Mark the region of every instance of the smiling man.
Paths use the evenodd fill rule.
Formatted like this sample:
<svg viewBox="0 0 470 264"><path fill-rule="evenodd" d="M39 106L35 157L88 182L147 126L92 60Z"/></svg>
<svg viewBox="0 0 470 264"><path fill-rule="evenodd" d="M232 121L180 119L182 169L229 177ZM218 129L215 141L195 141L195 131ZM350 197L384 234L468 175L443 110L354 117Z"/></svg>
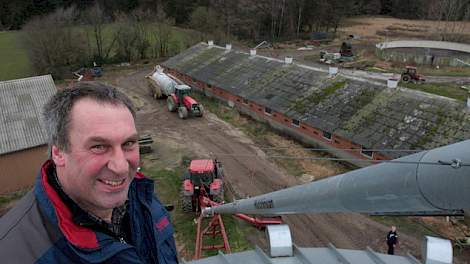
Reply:
<svg viewBox="0 0 470 264"><path fill-rule="evenodd" d="M66 89L56 94L45 107L44 112L46 129L49 134L50 160L44 164L38 176L34 190L29 193L21 200L0 221L0 255L4 263L177 263L176 249L168 214L154 194L153 182L137 171L139 160L138 136L135 124L135 112L131 102L126 96L115 89L99 82L80 83L72 89Z"/></svg>

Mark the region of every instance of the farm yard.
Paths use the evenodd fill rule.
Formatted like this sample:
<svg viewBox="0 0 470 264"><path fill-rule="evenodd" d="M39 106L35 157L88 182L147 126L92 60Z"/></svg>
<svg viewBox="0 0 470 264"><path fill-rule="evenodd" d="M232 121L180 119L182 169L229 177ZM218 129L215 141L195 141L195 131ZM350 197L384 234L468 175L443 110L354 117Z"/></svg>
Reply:
<svg viewBox="0 0 470 264"><path fill-rule="evenodd" d="M129 97L137 108L136 124L139 134L152 138L151 152L141 155L140 171L155 181L156 194L164 205L175 207L170 213L174 230L179 259L191 260L195 254L197 215L182 211L181 186L190 161L196 159L216 159L224 165L225 203L303 184L323 180L352 171L364 166L468 139L470 114L470 67L466 66L465 52L416 47L392 49L389 58L383 55L377 44L398 41L447 41L470 46L470 21L438 21L434 19L408 19L377 15L343 17L334 29L334 37L318 40L312 37L313 28L332 30L332 25L301 24L300 14L285 29L281 28L282 17L272 17L270 35L252 39L246 36L267 29L260 26L250 31L242 18L233 20L233 28L206 19L211 10L198 9L185 24L168 17L157 22L135 19L144 13L116 16L114 21L95 21L94 25L73 25L67 28L72 39L58 38L48 56L31 54L40 46L28 47L33 42L53 43L56 36L62 36L61 25L48 30L47 23L26 24L22 30L0 31L0 84L16 79L51 74L59 91L80 82L78 70L99 67L103 75L85 77L114 86ZM294 245L302 247L329 248L331 244L340 249L363 250L369 247L374 252L386 254L385 236L392 225L398 226L400 241L395 253L401 257L409 253L417 259L423 258L421 247L424 235L450 239L453 246L454 263L466 264L470 258L470 249L461 243L470 235L470 222L466 211L464 216L374 216L357 213L335 213L282 215L282 221L289 225ZM171 78L192 88L191 96L204 107L204 116L183 119L168 110L167 99L153 99L146 77L150 76L156 65L160 65ZM223 219L232 251L238 252L269 248L264 232L235 217L224 215ZM26 186L13 192L0 194L0 216L8 212L32 186ZM434 58L438 56L456 56L458 66L446 65ZM409 58L417 54L428 56L433 53L431 63L417 63ZM417 78L406 83L403 77L406 68L415 68ZM77 49L67 58L58 53L61 48L65 53L70 42ZM394 59L397 53L410 54L406 59ZM354 55L344 61L344 47ZM397 80L398 87L387 86L390 80ZM204 253L203 257L218 255L217 251ZM294 34L285 33L288 27Z"/></svg>

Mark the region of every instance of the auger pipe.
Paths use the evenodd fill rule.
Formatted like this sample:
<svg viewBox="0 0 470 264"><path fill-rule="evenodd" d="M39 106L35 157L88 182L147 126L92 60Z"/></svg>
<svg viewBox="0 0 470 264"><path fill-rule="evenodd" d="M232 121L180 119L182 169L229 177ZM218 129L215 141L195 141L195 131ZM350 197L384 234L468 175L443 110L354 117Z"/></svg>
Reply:
<svg viewBox="0 0 470 264"><path fill-rule="evenodd" d="M354 212L380 214L443 214L443 212L452 211L470 208L470 139L458 143L414 154L397 159L392 162L386 162L306 184L300 185L210 208L206 208L204 214L238 214L236 213L271 215L332 212Z"/></svg>

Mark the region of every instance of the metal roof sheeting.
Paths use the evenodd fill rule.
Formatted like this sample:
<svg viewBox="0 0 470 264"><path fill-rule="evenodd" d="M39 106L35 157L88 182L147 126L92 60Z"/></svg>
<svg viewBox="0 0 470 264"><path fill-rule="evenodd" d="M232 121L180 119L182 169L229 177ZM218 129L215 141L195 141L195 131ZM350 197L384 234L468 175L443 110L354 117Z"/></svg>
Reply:
<svg viewBox="0 0 470 264"><path fill-rule="evenodd" d="M292 257L283 257L271 258L258 247L254 250L230 254L226 255L222 253L216 256L188 262L183 261L184 264L237 264L241 263L246 264L318 264L421 264L417 259L410 255L404 256L388 255L376 252L367 247L366 251L343 249L338 249L330 244L328 248L300 248L294 245L294 253Z"/></svg>
<svg viewBox="0 0 470 264"><path fill-rule="evenodd" d="M47 142L47 136L44 129L41 115L43 106L47 101L57 90L51 75L40 76L0 82L0 155L33 147L46 144Z"/></svg>
<svg viewBox="0 0 470 264"><path fill-rule="evenodd" d="M257 55L253 57L246 53L200 43L167 60L163 65L193 78L224 90L298 120L303 123L340 136L369 149L430 149L470 138L470 112L464 104L455 100L405 88L391 89L377 83L340 75L333 78L326 73L297 63L287 64L282 60ZM389 158L397 158L406 154L401 152L383 152Z"/></svg>

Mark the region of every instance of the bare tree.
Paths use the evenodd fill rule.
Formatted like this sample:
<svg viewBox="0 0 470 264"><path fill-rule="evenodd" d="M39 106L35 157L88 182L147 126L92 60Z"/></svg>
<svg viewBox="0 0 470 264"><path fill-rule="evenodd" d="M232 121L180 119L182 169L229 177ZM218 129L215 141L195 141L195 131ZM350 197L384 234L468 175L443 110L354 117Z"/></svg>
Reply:
<svg viewBox="0 0 470 264"><path fill-rule="evenodd" d="M151 26L150 24L153 20L151 11L147 9L147 11L140 9L133 11L132 16L133 26L136 39L135 47L138 55L140 59L145 59L147 56L147 52L151 46L150 43L151 34L149 28Z"/></svg>
<svg viewBox="0 0 470 264"><path fill-rule="evenodd" d="M116 56L118 60L122 61L131 62L134 56L135 50L135 45L137 38L135 29L133 26L133 22L131 18L125 14L120 13L115 15L116 16L115 27L118 29L115 31L116 47L116 52L115 56Z"/></svg>
<svg viewBox="0 0 470 264"><path fill-rule="evenodd" d="M171 26L173 21L169 20L164 20L166 21L159 22L156 27L156 30L152 33L154 40L155 45L154 48L154 57L165 57L169 55L170 47L170 43L173 35L172 30L172 26Z"/></svg>
<svg viewBox="0 0 470 264"><path fill-rule="evenodd" d="M302 17L302 12L304 4L304 0L296 0L295 3L297 8L296 9L298 10L297 15L297 20L296 33L296 37L298 38L300 33Z"/></svg>
<svg viewBox="0 0 470 264"><path fill-rule="evenodd" d="M428 17L433 20L438 20L438 25L436 28L441 40L448 41L460 41L464 32L466 23L469 19L470 13L470 3L466 0L431 0L429 3L428 13Z"/></svg>
<svg viewBox="0 0 470 264"><path fill-rule="evenodd" d="M116 34L112 35L114 36L110 41L105 38L104 30L107 23L109 22L99 4L95 3L96 4L87 10L86 15L86 20L92 27L92 37L95 43L94 52L95 59L99 61L100 63L109 59L112 48L113 49L116 39ZM94 45L90 45L91 47Z"/></svg>
<svg viewBox="0 0 470 264"><path fill-rule="evenodd" d="M35 70L39 74L51 73L57 78L63 78L77 67L90 59L86 52L86 45L83 34L73 25L76 15L75 7L71 7L66 9L59 8L55 12L43 17L38 17L32 20L25 25L24 30L23 44L29 52L28 54Z"/></svg>

